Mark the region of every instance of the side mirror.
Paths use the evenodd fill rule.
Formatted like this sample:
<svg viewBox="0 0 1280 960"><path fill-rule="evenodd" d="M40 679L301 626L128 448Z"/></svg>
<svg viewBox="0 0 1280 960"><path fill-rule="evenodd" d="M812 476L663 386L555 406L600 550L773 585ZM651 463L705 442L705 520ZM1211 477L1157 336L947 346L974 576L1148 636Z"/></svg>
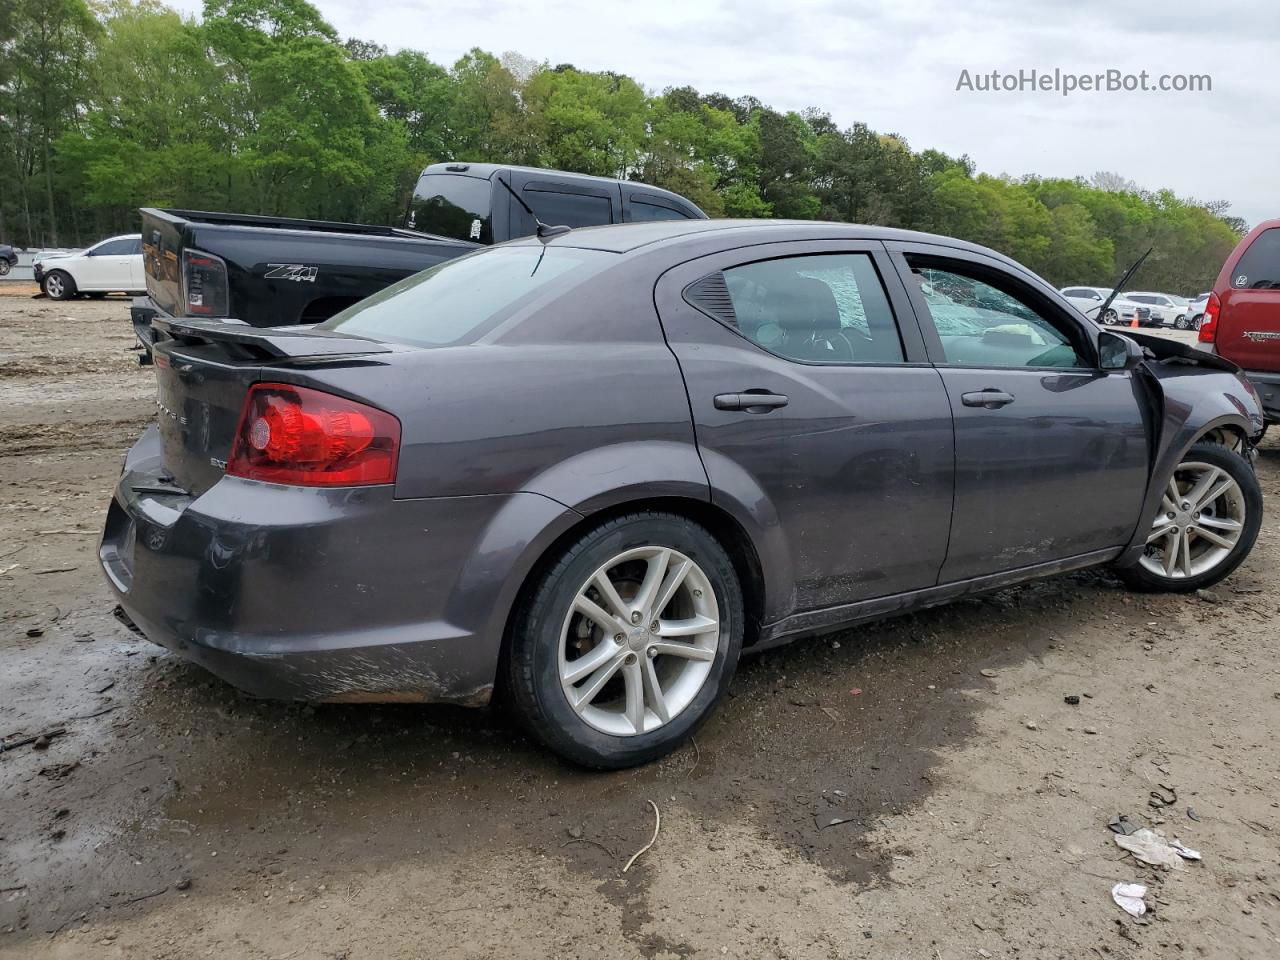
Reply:
<svg viewBox="0 0 1280 960"><path fill-rule="evenodd" d="M1098 344L1099 348L1100 367L1104 370L1130 370L1135 368L1145 360L1144 350L1137 342L1130 338L1110 331L1104 331L1099 334Z"/></svg>

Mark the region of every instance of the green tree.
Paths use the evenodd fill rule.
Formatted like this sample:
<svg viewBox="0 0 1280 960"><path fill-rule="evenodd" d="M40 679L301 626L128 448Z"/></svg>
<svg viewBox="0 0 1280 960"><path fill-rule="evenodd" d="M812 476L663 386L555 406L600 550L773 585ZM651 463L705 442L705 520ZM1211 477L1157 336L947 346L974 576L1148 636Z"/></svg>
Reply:
<svg viewBox="0 0 1280 960"><path fill-rule="evenodd" d="M0 161L18 196L25 242L59 243L64 223L74 218L75 208L69 209L55 191L54 143L62 133L77 126L81 119L80 107L94 40L100 28L83 0L11 0L0 25L0 122L3 126L5 155Z"/></svg>

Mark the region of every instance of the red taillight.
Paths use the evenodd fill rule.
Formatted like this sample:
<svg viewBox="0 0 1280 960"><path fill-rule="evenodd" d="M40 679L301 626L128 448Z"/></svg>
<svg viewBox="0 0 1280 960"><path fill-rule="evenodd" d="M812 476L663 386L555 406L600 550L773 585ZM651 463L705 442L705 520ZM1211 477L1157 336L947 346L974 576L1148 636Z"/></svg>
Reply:
<svg viewBox="0 0 1280 960"><path fill-rule="evenodd" d="M1221 310L1221 301L1216 293L1211 293L1206 303L1201 323L1198 332L1198 342L1213 343L1216 339L1216 329Z"/></svg>
<svg viewBox="0 0 1280 960"><path fill-rule="evenodd" d="M225 317L229 312L228 284L226 263L220 258L194 249L185 249L183 253L183 286L186 316Z"/></svg>
<svg viewBox="0 0 1280 960"><path fill-rule="evenodd" d="M400 440L400 423L394 416L370 406L310 388L271 383L254 384L247 398L226 470L227 475L283 484L310 486L356 486L394 483Z"/></svg>

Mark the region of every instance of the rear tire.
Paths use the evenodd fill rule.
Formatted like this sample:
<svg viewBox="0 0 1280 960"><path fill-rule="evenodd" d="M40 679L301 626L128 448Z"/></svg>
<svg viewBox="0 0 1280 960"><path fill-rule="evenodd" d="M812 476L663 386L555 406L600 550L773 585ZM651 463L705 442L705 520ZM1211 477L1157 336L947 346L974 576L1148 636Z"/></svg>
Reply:
<svg viewBox="0 0 1280 960"><path fill-rule="evenodd" d="M1119 314L1113 309L1108 309L1103 319L1104 324L1115 325L1119 323Z"/></svg>
<svg viewBox="0 0 1280 960"><path fill-rule="evenodd" d="M683 517L645 510L609 520L571 543L540 575L515 613L509 657L509 697L514 712L531 734L560 756L591 769L618 769L646 763L670 753L686 741L719 704L736 670L744 634L744 607L739 581L727 552L707 530Z"/></svg>
<svg viewBox="0 0 1280 960"><path fill-rule="evenodd" d="M0 259L0 277L7 276L11 270L11 264L7 258Z"/></svg>
<svg viewBox="0 0 1280 960"><path fill-rule="evenodd" d="M42 285L44 292L50 299L62 301L70 299L78 295L75 283L71 276L62 270L54 270L45 275Z"/></svg>
<svg viewBox="0 0 1280 960"><path fill-rule="evenodd" d="M1192 446L1167 482L1160 509L1157 513L1143 554L1133 566L1117 569L1118 575L1132 588L1145 591L1190 592L1217 584L1233 572L1251 552L1262 521L1263 507L1261 487L1251 464L1244 456L1219 444L1204 442Z"/></svg>
<svg viewBox="0 0 1280 960"><path fill-rule="evenodd" d="M1175 319L1174 324L1175 329L1181 330L1185 330L1189 328L1190 324L1188 320L1185 316L1180 316Z"/></svg>

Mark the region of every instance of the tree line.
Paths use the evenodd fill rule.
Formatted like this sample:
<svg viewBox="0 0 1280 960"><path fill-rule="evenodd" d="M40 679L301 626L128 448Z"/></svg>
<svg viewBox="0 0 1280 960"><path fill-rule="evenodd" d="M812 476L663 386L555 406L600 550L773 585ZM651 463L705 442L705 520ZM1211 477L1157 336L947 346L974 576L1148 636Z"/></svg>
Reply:
<svg viewBox="0 0 1280 960"><path fill-rule="evenodd" d="M749 95L735 98L679 86L654 95L626 75L473 50L448 67L423 54L341 37L306 0L206 0L202 19L187 19L155 0L9 0L0 6L0 239L24 245L78 245L138 227L137 207L154 205L390 224L401 222L414 179L427 163L443 160L509 162L641 180L682 193L713 216L811 218L929 230L988 245L1020 261L1056 284L1109 285L1147 246L1155 246L1140 285L1188 294L1207 288L1246 225L1221 203L1198 203L1165 190L1147 191L1115 174L1100 173L1088 180L978 174L971 160L930 149L914 151L902 137L857 123L842 129L820 108L784 113Z"/></svg>

